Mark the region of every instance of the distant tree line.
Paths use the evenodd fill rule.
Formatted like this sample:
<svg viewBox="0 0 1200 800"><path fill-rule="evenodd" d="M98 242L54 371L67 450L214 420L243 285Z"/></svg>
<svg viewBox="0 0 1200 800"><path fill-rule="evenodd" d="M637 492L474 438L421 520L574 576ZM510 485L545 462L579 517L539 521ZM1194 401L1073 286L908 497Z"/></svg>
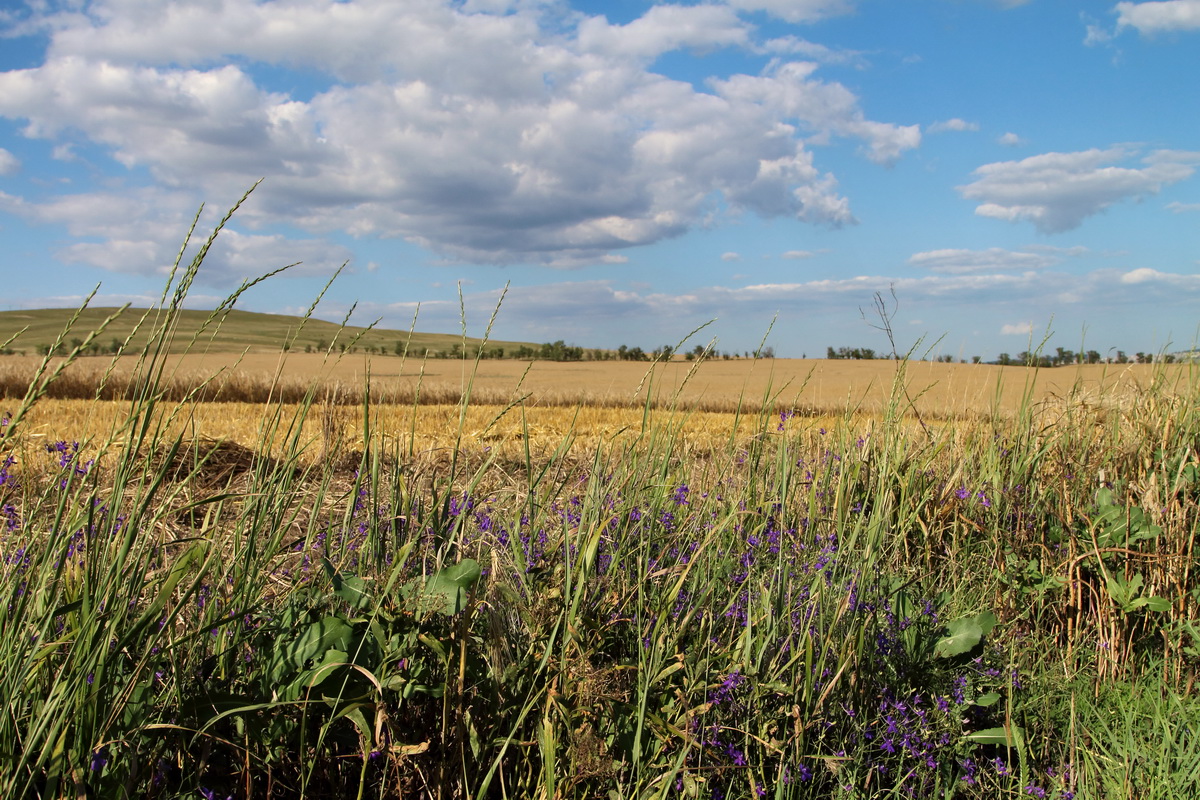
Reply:
<svg viewBox="0 0 1200 800"><path fill-rule="evenodd" d="M418 357L455 359L462 358L536 360L563 362L594 361L668 361L680 356L689 361L704 358L736 359L745 358L775 359L774 347L764 346L755 351L719 351L699 344L683 352L667 344L647 351L640 347L622 344L615 350L569 345L562 339L537 345L523 345L513 348L476 343L466 345L458 341L446 349L428 348L419 354L402 339L395 342L390 352L398 356L407 354ZM1055 367L1068 365L1109 363L1122 364L1174 363L1200 357L1200 352L1154 354L1140 351L1130 355L1121 349L1106 357L1096 350L1072 350L1058 346L1053 353L1021 351L1015 355L1003 352L989 365ZM107 344L95 342L83 349L84 339L74 338L53 348L46 343L37 348L38 354L64 356L80 348L81 355L115 355L122 352L125 342L115 337ZM384 355L390 353L385 345L358 341L332 343L322 339L303 345L306 353L333 351L342 354L360 353ZM890 359L895 357L867 347L829 347L826 352L828 360L863 360ZM26 351L10 347L0 348L0 355L26 355ZM932 360L952 364L956 360L950 355L938 355ZM985 363L978 354L970 358L970 363ZM290 350L293 345L283 344L283 350ZM958 363L967 363L967 359L960 358Z"/></svg>
<svg viewBox="0 0 1200 800"><path fill-rule="evenodd" d="M1137 352L1131 357L1121 350L1116 350L1114 355L1105 357L1097 350L1075 351L1062 347L1057 347L1054 353L1032 353L1024 350L1014 357L1005 351L996 360L987 363L1006 366L1056 367L1069 365L1110 363L1125 364L1175 363L1178 359L1177 354L1159 354ZM852 360L870 360L878 358L893 358L894 356L879 354L871 348L851 347L828 347L826 358L833 360L843 359ZM938 355L932 360L944 363L953 363L955 359L950 355ZM977 364L984 363L981 356L971 356L970 363ZM967 363L966 359L959 359L959 363Z"/></svg>
<svg viewBox="0 0 1200 800"><path fill-rule="evenodd" d="M826 359L835 360L841 359L864 360L871 360L876 358L876 351L870 348L850 347L840 347L835 350L833 347L828 347Z"/></svg>
<svg viewBox="0 0 1200 800"><path fill-rule="evenodd" d="M1089 364L1112 363L1121 364L1136 363L1140 364L1161 363L1173 363L1177 360L1175 354L1162 354L1156 357L1154 353L1136 352L1132 358L1122 350L1116 350L1115 355L1105 358L1097 350L1074 351L1058 346L1053 354L1022 352L1018 353L1015 358L1006 353L1001 353L996 361L991 363L1006 365L1053 367L1080 364Z"/></svg>

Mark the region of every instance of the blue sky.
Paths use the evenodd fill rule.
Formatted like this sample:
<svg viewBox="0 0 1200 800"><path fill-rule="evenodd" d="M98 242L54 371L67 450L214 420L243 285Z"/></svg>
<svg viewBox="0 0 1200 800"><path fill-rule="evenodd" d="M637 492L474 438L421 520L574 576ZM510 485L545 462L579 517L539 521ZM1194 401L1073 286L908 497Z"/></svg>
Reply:
<svg viewBox="0 0 1200 800"><path fill-rule="evenodd" d="M779 356L823 355L828 346L890 347L871 311L877 292L886 297L899 349L984 360L1036 346L1151 352L1193 346L1200 320L1200 0L1119 3L1052 0L733 0L700 3L560 2L553 0L201 0L33 0L0 9L0 309L73 305L99 283L96 305L152 304L199 208L204 232L257 180L263 180L219 238L193 290L192 305L211 306L244 280L296 261L300 265L246 294L239 308L302 314L338 267L347 264L316 312L337 321L355 304L354 321L440 332L460 330L460 291L469 334L479 335L507 284L493 337L607 347L669 345L711 320L694 342L732 351L752 350L766 333Z"/></svg>

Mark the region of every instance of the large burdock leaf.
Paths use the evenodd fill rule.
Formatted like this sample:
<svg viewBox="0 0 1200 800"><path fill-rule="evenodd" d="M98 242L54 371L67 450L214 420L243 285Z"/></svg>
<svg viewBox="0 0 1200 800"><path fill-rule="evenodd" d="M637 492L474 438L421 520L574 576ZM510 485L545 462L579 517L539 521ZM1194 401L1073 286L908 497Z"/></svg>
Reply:
<svg viewBox="0 0 1200 800"><path fill-rule="evenodd" d="M457 613L465 608L472 587L481 576L481 568L474 559L465 559L459 563L443 569L428 578L422 598L422 605L449 616Z"/></svg>
<svg viewBox="0 0 1200 800"><path fill-rule="evenodd" d="M367 592L367 584L363 579L357 576L347 576L340 573L327 558L322 557L322 564L333 585L335 595L345 601L353 608L360 611L365 610L373 600Z"/></svg>
<svg viewBox="0 0 1200 800"><path fill-rule="evenodd" d="M974 616L963 617L948 623L947 628L948 635L936 641L934 648L934 656L938 658L948 658L966 653L976 647L995 625L997 621L995 615L988 611Z"/></svg>
<svg viewBox="0 0 1200 800"><path fill-rule="evenodd" d="M321 659L329 650L349 651L353 645L354 629L340 617L330 615L311 623L301 631L299 635L289 641L281 639L277 640L270 668L270 678L273 683L279 683L307 667L308 663Z"/></svg>

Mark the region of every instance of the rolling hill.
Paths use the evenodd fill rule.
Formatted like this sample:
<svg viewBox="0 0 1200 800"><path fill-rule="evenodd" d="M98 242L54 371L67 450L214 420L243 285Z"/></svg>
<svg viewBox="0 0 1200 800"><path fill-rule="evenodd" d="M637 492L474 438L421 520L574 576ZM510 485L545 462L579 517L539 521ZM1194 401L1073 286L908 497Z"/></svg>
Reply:
<svg viewBox="0 0 1200 800"><path fill-rule="evenodd" d="M447 353L465 344L461 335L426 333L340 325L317 319L234 310L225 310L216 315L210 311L184 309L179 312L177 332L171 344L171 352L278 352L287 347L293 352L320 351L345 347L364 352L399 353L407 344L409 355ZM17 310L0 312L0 350L33 355L47 352L62 332L76 310L64 309ZM128 308L119 314L93 343L91 351L97 354L111 353L127 339L134 352L144 345L162 311ZM62 340L68 349L75 342L82 342L109 317L119 312L118 308L86 308ZM487 345L488 353L501 349L509 353L522 345L535 346L531 343L491 340ZM468 337L465 348L472 351L480 340Z"/></svg>

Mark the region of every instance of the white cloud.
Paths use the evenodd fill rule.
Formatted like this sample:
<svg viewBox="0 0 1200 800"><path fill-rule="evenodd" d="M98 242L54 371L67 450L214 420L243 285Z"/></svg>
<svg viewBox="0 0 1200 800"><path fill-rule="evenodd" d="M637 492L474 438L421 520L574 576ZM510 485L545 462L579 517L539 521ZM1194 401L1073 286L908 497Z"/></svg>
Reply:
<svg viewBox="0 0 1200 800"><path fill-rule="evenodd" d="M651 291L647 286L604 280L576 281L510 288L499 318L506 331L497 338L558 339L565 324L580 341L614 342L614 335L631 344L667 337L710 320L768 320L778 312L781 320L818 317L858 319L859 310L869 304L874 293L895 291L909 312L930 321L929 313L944 314L947 307L969 308L972 317L999 330L1004 319L1025 319L1065 312L1067 304L1090 314L1132 313L1148 302L1190 311L1200 300L1200 276L1145 270L1126 272L1103 269L1079 274L1045 270L1011 273L936 275L900 278L884 275L733 286L712 285L693 288L677 294ZM420 300L422 330L457 330L460 318L457 299L428 298ZM382 316L386 327L408 327L416 301L390 305L365 301L358 310L371 319ZM486 321L496 305L498 289L464 294L468 320ZM1009 323L1006 334L1028 336L1033 329L1030 322Z"/></svg>
<svg viewBox="0 0 1200 800"><path fill-rule="evenodd" d="M929 133L937 133L950 131L959 132L977 131L981 128L978 123L971 122L958 118L953 118L933 123L928 128Z"/></svg>
<svg viewBox="0 0 1200 800"><path fill-rule="evenodd" d="M1049 153L1015 161L987 164L974 170L976 181L958 188L964 198L977 201L976 215L1011 221L1029 220L1043 233L1057 233L1077 227L1088 217L1104 210L1124 199L1138 199L1157 192L1164 186L1190 177L1200 159L1197 154L1178 151L1157 151L1142 159L1143 168L1115 166L1134 154L1122 148L1068 153Z"/></svg>
<svg viewBox="0 0 1200 800"><path fill-rule="evenodd" d="M1085 13L1081 13L1080 16L1085 25L1086 35L1083 43L1087 46L1107 45L1115 36L1114 32L1110 31L1105 28L1096 20Z"/></svg>
<svg viewBox="0 0 1200 800"><path fill-rule="evenodd" d="M676 236L707 219L718 195L728 209L839 227L855 220L834 176L816 166L811 148L837 136L860 141L866 158L888 164L920 143L920 128L871 120L850 89L815 77L816 62L782 62L760 76L732 76L703 91L648 71L647 62L669 49L731 46L755 50L751 29L727 5L656 6L622 27L583 14L565 15L553 3L462 4L436 0L399 4L375 0L281 2L155 3L100 0L76 11L41 18L51 42L44 65L0 74L0 115L24 121L26 135L56 143L68 135L98 144L128 169L145 169L164 192L187 186L190 199L232 197L261 176L267 178L241 216L244 225L289 224L311 233L404 238L457 260L573 266L613 259L615 251ZM801 22L853 10L838 0L745 4ZM303 68L306 87L293 95L268 88L256 77L262 65ZM155 212L146 208L135 223L144 228Z"/></svg>
<svg viewBox="0 0 1200 800"><path fill-rule="evenodd" d="M734 103L767 109L782 120L794 120L813 133L811 140L819 145L835 135L864 140L864 153L871 161L884 164L893 163L907 150L917 147L922 140L919 125L904 126L867 120L855 96L840 83L824 83L810 78L817 68L816 63L790 62L777 65L767 73L759 76L735 75L725 80L712 80L712 85L719 95Z"/></svg>
<svg viewBox="0 0 1200 800"><path fill-rule="evenodd" d="M781 257L785 259L798 260L811 258L815 256L814 252L802 250L789 250L781 254Z"/></svg>
<svg viewBox="0 0 1200 800"><path fill-rule="evenodd" d="M808 23L831 17L852 13L854 9L854 3L849 0L727 0L732 7L747 11L762 11L789 22L798 23Z"/></svg>
<svg viewBox="0 0 1200 800"><path fill-rule="evenodd" d="M736 12L727 6L707 5L690 6L660 5L651 7L643 16L625 25L610 25L604 17L589 17L578 27L578 42L581 50L611 56L631 56L641 59L652 60L663 53L681 49L700 49L750 45L749 26L738 18Z"/></svg>
<svg viewBox="0 0 1200 800"><path fill-rule="evenodd" d="M185 193L154 189L143 189L118 194L104 192L63 195L42 203L30 203L8 196L0 206L35 223L64 225L71 236L84 240L62 246L56 255L65 262L85 264L116 272L139 274L165 274L178 258L181 241L197 212L198 204ZM243 233L228 225L209 253L197 279L201 284L216 285L235 283L285 265L300 262L292 271L299 274L330 274L353 256L346 248L323 240ZM197 228L206 236L226 209L214 204L205 209ZM201 242L193 241L182 263L187 264ZM228 206L238 198L231 197Z"/></svg>
<svg viewBox="0 0 1200 800"><path fill-rule="evenodd" d="M759 46L752 48L755 52L770 54L784 54L801 56L806 59L825 64L847 65L865 69L867 64L862 52L858 51L834 48L789 35L768 40Z"/></svg>
<svg viewBox="0 0 1200 800"><path fill-rule="evenodd" d="M1171 202L1166 205L1166 208L1176 213L1182 213L1196 211L1200 211L1200 203L1191 203Z"/></svg>
<svg viewBox="0 0 1200 800"><path fill-rule="evenodd" d="M914 254L908 260L911 265L937 273L954 274L982 273L1007 270L1032 270L1043 269L1058 263L1062 260L1053 254L1045 253L1013 251L995 247L983 250L949 249L929 251Z"/></svg>
<svg viewBox="0 0 1200 800"><path fill-rule="evenodd" d="M740 261L742 257L739 253L735 252L726 252L721 255L721 260L727 262L733 262Z"/></svg>
<svg viewBox="0 0 1200 800"><path fill-rule="evenodd" d="M1136 268L1119 276L1121 284L1126 285L1144 284L1193 292L1200 290L1200 275L1191 274L1185 275L1174 273L1166 273L1150 268Z"/></svg>
<svg viewBox="0 0 1200 800"><path fill-rule="evenodd" d="M1010 132L1006 132L997 138L998 143L1004 146L1018 146L1024 144L1024 140L1017 134Z"/></svg>
<svg viewBox="0 0 1200 800"><path fill-rule="evenodd" d="M0 148L0 176L9 176L14 174L20 170L21 164L20 160L10 152L4 148Z"/></svg>
<svg viewBox="0 0 1200 800"><path fill-rule="evenodd" d="M1001 326L1000 335L1015 335L1028 336L1032 333L1033 327L1032 322L1019 322L1021 323L1005 324Z"/></svg>
<svg viewBox="0 0 1200 800"><path fill-rule="evenodd" d="M1158 2L1118 2L1114 9L1118 15L1117 30L1128 27L1136 28L1144 36L1163 32L1200 30L1200 0L1162 0Z"/></svg>
<svg viewBox="0 0 1200 800"><path fill-rule="evenodd" d="M135 310L156 307L162 300L161 293L146 293L138 294L99 292L91 298L89 305L93 308L115 308L128 304ZM73 294L69 295L28 296L19 301L19 307L29 309L60 308L80 308L88 298L86 295ZM216 307L226 299L226 295L205 294L198 291L191 291L183 299L183 307L195 309L210 310ZM295 309L295 314L304 314L307 308Z"/></svg>
<svg viewBox="0 0 1200 800"><path fill-rule="evenodd" d="M1065 247L1039 243L1028 245L1022 248L1024 251L1048 254L1057 257L1078 257L1086 255L1092 252L1089 248L1079 245Z"/></svg>

